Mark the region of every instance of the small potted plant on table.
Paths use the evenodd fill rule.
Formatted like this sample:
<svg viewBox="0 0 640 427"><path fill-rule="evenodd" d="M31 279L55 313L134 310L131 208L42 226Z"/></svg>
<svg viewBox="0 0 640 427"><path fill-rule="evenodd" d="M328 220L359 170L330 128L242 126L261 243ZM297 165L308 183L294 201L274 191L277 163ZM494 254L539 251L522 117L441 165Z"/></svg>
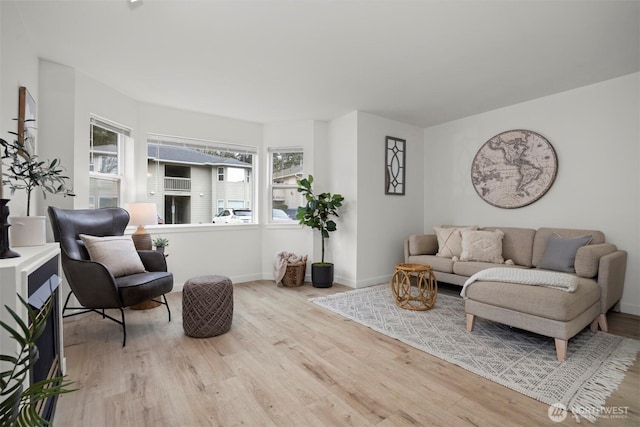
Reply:
<svg viewBox="0 0 640 427"><path fill-rule="evenodd" d="M333 282L334 267L333 263L325 262L325 240L330 237L330 232L336 231L337 227L335 222L329 218L332 216L338 217L337 209L342 206L344 200L343 196L339 194L323 193L316 195L312 191L313 175L307 177L297 181L298 186L297 191L303 194L306 200L306 205L298 208L296 217L300 223L320 231L322 240L322 251L321 262L312 263L312 282L314 287L331 287Z"/></svg>
<svg viewBox="0 0 640 427"><path fill-rule="evenodd" d="M165 249L169 244L169 240L166 238L160 237L156 237L152 242L158 252L164 253Z"/></svg>

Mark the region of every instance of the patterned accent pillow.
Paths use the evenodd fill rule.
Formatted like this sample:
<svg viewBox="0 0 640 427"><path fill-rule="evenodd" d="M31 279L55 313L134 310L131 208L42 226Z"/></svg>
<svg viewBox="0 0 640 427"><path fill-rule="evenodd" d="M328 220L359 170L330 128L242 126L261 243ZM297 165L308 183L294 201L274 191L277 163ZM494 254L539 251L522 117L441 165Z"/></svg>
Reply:
<svg viewBox="0 0 640 427"><path fill-rule="evenodd" d="M438 242L438 251L435 256L451 258L460 257L462 250L462 237L461 232L467 230L477 230L478 226L469 226L467 227L434 227Z"/></svg>
<svg viewBox="0 0 640 427"><path fill-rule="evenodd" d="M462 231L462 252L460 258L461 261L470 261L487 262L501 264L505 262L502 256L502 242L504 234L500 229L493 231Z"/></svg>
<svg viewBox="0 0 640 427"><path fill-rule="evenodd" d="M145 272L144 266L130 236L113 236L99 237L82 234L79 236L86 247L92 261L101 263L116 277Z"/></svg>

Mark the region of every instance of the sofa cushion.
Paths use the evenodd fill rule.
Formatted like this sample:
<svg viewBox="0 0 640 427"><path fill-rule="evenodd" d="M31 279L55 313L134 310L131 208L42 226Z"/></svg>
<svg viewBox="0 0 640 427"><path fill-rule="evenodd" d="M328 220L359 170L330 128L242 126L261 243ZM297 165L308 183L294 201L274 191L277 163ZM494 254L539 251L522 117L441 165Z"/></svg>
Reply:
<svg viewBox="0 0 640 427"><path fill-rule="evenodd" d="M438 249L436 236L434 235L415 234L409 236L409 255L435 255Z"/></svg>
<svg viewBox="0 0 640 427"><path fill-rule="evenodd" d="M454 263L453 268L453 273L463 276L471 276L476 273L483 270L496 267L495 263L482 262L470 261L459 261ZM522 266L501 264L500 267L523 268L529 268Z"/></svg>
<svg viewBox="0 0 640 427"><path fill-rule="evenodd" d="M554 233L549 237L545 251L537 266L538 268L570 273L575 273L575 261L576 253L579 248L588 244L592 239L592 235L586 235L574 238L570 237L562 237Z"/></svg>
<svg viewBox="0 0 640 427"><path fill-rule="evenodd" d="M452 258L461 256L462 248L462 237L461 232L467 230L476 230L478 226L471 226L467 227L433 227L436 234L438 243L438 251L436 256Z"/></svg>
<svg viewBox="0 0 640 427"><path fill-rule="evenodd" d="M610 243L602 243L600 244L592 244L581 247L577 251L575 259L575 270L577 275L587 278L592 278L597 276L599 268L599 261L601 257L617 251L617 247Z"/></svg>
<svg viewBox="0 0 640 427"><path fill-rule="evenodd" d="M539 228L536 232L534 242L532 260L533 266L537 266L545 251L549 237L554 233L562 237L578 237L591 234L592 238L590 245L604 243L605 241L605 236L601 231L595 230L568 229L560 228Z"/></svg>
<svg viewBox="0 0 640 427"><path fill-rule="evenodd" d="M482 227L481 230L492 231L499 229L504 233L502 244L502 257L506 260L511 259L517 265L529 267L533 266L532 262L533 246L534 238L537 230L529 228L509 227Z"/></svg>
<svg viewBox="0 0 640 427"><path fill-rule="evenodd" d="M569 321L575 318L600 300L600 286L591 279L579 278L578 289L574 292L569 292L543 287L500 282L491 282L477 281L469 285L466 290L466 295L469 299L495 306L549 319L561 321Z"/></svg>
<svg viewBox="0 0 640 427"><path fill-rule="evenodd" d="M505 263L502 254L502 241L504 234L501 230L491 231L468 231L462 231L462 253L460 257L460 261L476 261L496 263L500 264Z"/></svg>
<svg viewBox="0 0 640 427"><path fill-rule="evenodd" d="M447 273L453 273L453 269L454 261L450 258L439 257L434 255L410 255L406 261L408 263L415 263L427 265L431 266L433 270L442 272Z"/></svg>

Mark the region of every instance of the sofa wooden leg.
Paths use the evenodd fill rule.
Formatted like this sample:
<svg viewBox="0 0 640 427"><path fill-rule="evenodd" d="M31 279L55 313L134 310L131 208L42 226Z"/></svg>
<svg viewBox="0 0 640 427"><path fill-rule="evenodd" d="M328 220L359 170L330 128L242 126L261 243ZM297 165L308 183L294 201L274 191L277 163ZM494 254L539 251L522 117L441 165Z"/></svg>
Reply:
<svg viewBox="0 0 640 427"><path fill-rule="evenodd" d="M595 333L596 331L597 333L598 329L599 318L597 317L591 322L590 326L590 330Z"/></svg>
<svg viewBox="0 0 640 427"><path fill-rule="evenodd" d="M557 357L558 361L563 362L566 360L566 357L568 340L564 340L557 338L556 337L555 342Z"/></svg>
<svg viewBox="0 0 640 427"><path fill-rule="evenodd" d="M472 314L468 314L467 312L466 317L466 327L467 331L471 332L473 329L474 324L474 320L475 316Z"/></svg>
<svg viewBox="0 0 640 427"><path fill-rule="evenodd" d="M599 315L598 319L598 323L600 327L600 329L604 332L608 332L608 325L606 315L606 313L603 313Z"/></svg>

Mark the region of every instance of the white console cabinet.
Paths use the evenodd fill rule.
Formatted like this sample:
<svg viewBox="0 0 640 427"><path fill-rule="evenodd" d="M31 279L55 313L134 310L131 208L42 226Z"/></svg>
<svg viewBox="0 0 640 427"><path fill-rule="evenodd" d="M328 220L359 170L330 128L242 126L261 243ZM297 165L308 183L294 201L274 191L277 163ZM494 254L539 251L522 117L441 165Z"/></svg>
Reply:
<svg viewBox="0 0 640 427"><path fill-rule="evenodd" d="M28 325L28 313L18 298L18 294L24 299L37 311L51 296L54 307L48 320L46 329L42 336L37 342L41 358L32 370L29 381L37 381L49 375L44 371L51 371L51 376L55 376L66 371L63 347L61 289L60 251L58 243L48 243L44 245L14 248L21 256L16 258L0 259L0 319L16 329L16 322L10 315L5 306L11 307ZM0 329L0 354L16 354L19 346L4 329ZM55 405L55 400L48 405L52 415Z"/></svg>

